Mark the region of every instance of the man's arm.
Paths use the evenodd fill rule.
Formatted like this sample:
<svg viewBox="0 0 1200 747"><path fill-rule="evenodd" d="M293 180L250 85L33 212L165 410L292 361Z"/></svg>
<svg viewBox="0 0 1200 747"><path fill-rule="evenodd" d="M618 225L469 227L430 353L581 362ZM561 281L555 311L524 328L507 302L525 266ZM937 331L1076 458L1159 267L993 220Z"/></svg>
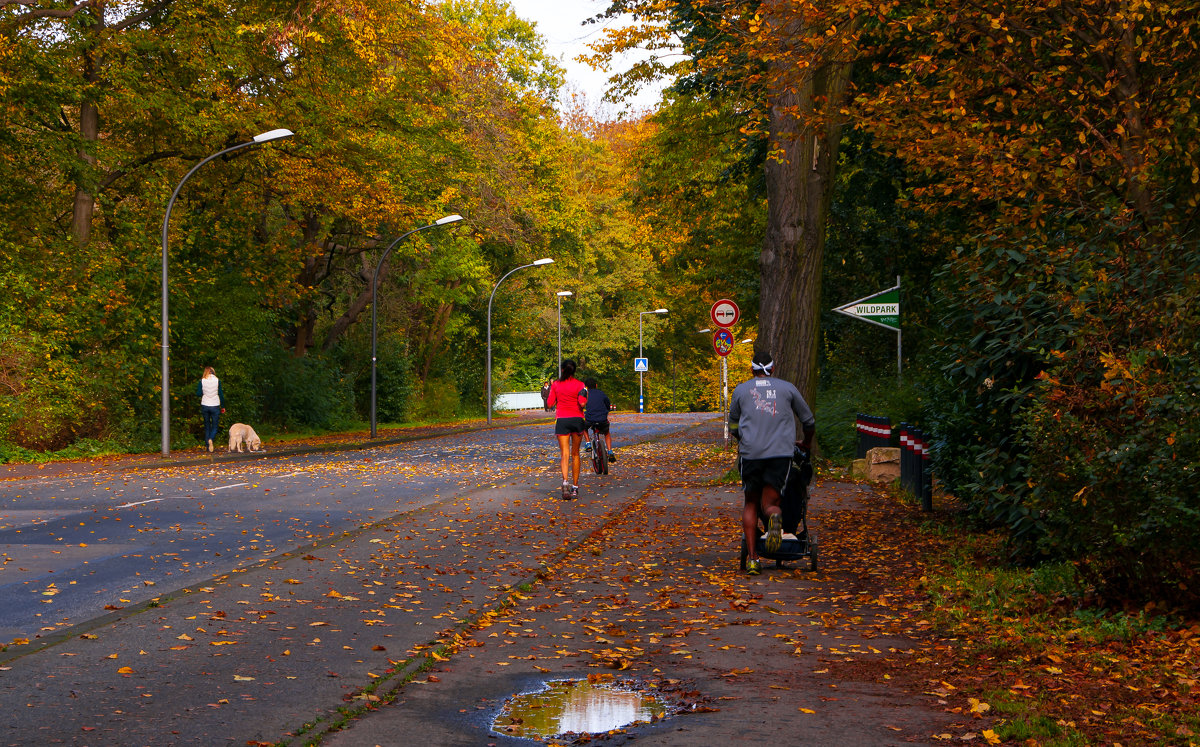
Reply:
<svg viewBox="0 0 1200 747"><path fill-rule="evenodd" d="M815 418L810 408L807 403L797 390L792 400L792 409L801 424L803 432L801 444L806 451L811 451L812 442L815 435Z"/></svg>

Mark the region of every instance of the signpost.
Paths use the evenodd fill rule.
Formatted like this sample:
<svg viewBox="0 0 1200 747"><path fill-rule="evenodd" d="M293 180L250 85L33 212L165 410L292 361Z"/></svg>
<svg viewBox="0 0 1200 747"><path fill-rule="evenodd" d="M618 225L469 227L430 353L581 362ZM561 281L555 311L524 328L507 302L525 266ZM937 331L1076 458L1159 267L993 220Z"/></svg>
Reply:
<svg viewBox="0 0 1200 747"><path fill-rule="evenodd" d="M714 334L713 341L714 349L721 358L722 366L722 410L725 448L729 447L729 439L728 408L729 404L728 385L727 356L732 351L734 344L734 337L728 328L735 324L740 319L740 310L736 303L729 299L720 299L714 303L710 310L710 318L718 328Z"/></svg>
<svg viewBox="0 0 1200 747"><path fill-rule="evenodd" d="M833 309L837 312L895 332L897 336L897 369L898 383L902 378L902 344L900 320L900 277L897 276L895 286Z"/></svg>
<svg viewBox="0 0 1200 747"><path fill-rule="evenodd" d="M634 359L634 368L635 372L648 372L648 358L639 357Z"/></svg>

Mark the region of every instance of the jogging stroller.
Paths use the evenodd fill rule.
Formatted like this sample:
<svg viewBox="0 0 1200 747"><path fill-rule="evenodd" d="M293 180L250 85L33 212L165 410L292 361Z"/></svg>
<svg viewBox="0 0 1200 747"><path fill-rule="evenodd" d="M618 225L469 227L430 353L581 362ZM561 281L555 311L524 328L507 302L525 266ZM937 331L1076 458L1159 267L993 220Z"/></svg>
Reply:
<svg viewBox="0 0 1200 747"><path fill-rule="evenodd" d="M755 540L758 557L776 561L776 568L783 567L783 562L807 559L810 571L818 570L818 544L816 538L808 531L807 520L808 490L813 474L810 454L798 445L794 450L785 487L781 495L782 522L784 535L779 551L773 553L767 552L762 534L766 532L766 523L760 509L759 522L759 537ZM740 569L745 572L748 556L748 550L743 536L740 551Z"/></svg>

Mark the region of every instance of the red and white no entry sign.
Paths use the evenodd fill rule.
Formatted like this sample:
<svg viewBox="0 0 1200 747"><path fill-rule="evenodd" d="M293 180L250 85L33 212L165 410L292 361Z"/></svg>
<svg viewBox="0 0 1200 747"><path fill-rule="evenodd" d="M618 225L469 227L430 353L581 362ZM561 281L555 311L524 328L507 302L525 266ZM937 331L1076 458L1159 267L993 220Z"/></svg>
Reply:
<svg viewBox="0 0 1200 747"><path fill-rule="evenodd" d="M715 325L719 327L730 327L734 325L740 317L740 311L737 305L734 301L727 299L721 299L714 303L710 311L710 317Z"/></svg>

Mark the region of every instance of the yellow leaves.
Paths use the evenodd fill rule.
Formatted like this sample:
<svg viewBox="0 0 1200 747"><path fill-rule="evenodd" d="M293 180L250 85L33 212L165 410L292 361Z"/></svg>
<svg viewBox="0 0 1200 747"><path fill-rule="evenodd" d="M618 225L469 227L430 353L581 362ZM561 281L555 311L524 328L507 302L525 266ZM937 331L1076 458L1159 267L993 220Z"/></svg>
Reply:
<svg viewBox="0 0 1200 747"><path fill-rule="evenodd" d="M233 677L234 681L241 682L245 682L254 681L255 679L254 677L239 675L235 674Z"/></svg>
<svg viewBox="0 0 1200 747"><path fill-rule="evenodd" d="M125 666L118 669L117 672L120 674L133 674L134 670L129 666Z"/></svg>
<svg viewBox="0 0 1200 747"><path fill-rule="evenodd" d="M229 640L220 640L216 641L212 641L208 644L214 646L236 645L240 643L239 641Z"/></svg>
<svg viewBox="0 0 1200 747"><path fill-rule="evenodd" d="M982 736L984 737L988 744L992 745L1001 744L1002 741L995 731L991 729L986 729L982 731Z"/></svg>
<svg viewBox="0 0 1200 747"><path fill-rule="evenodd" d="M807 714L814 714L817 712L812 709L804 707L798 707L798 711Z"/></svg>

